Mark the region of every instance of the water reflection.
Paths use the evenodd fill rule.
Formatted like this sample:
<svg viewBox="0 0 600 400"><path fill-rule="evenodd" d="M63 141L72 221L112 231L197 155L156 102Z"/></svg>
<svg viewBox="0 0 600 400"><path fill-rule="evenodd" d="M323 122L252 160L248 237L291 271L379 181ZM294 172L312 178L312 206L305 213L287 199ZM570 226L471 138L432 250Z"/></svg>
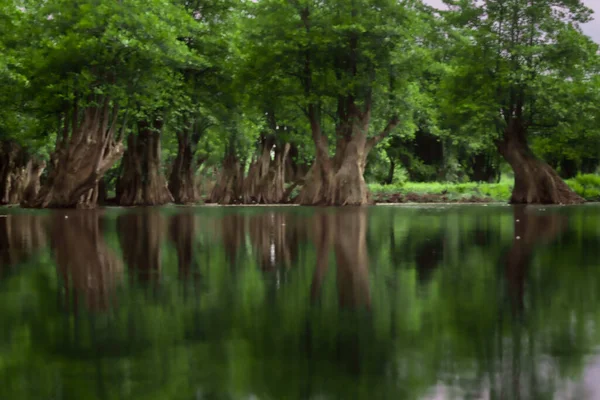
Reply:
<svg viewBox="0 0 600 400"><path fill-rule="evenodd" d="M311 287L311 297L314 301L319 295L329 264L330 252L335 253L336 274L338 301L341 308L355 308L361 306L370 307L371 303L369 287L368 254L366 239L367 223L367 209L361 208L359 209L342 210L333 214L327 213L315 216L312 221L314 244L317 250L317 262Z"/></svg>
<svg viewBox="0 0 600 400"><path fill-rule="evenodd" d="M350 209L256 208L173 208L15 214L0 219L0 315L5 323L0 330L0 398L175 398L484 398L593 398L600 393L589 377L600 365L591 359L600 343L600 292L598 207L540 209L472 206L440 209L378 207Z"/></svg>
<svg viewBox="0 0 600 400"><path fill-rule="evenodd" d="M117 229L123 255L123 260L127 264L129 272L133 279L145 283L156 283L160 279L161 267L161 248L163 241L166 237L167 222L161 214L150 208L128 214L119 215L117 218Z"/></svg>
<svg viewBox="0 0 600 400"><path fill-rule="evenodd" d="M170 238L177 252L178 268L178 278L184 280L189 279L196 280L199 275L193 256L194 238L196 234L196 227L195 220L192 216L184 214L178 214L170 217L169 228Z"/></svg>
<svg viewBox="0 0 600 400"><path fill-rule="evenodd" d="M512 244L506 258L506 276L513 312L517 313L523 311L524 307L526 276L536 248L540 244L551 244L567 227L567 217L556 212L539 211L531 207L515 206L513 210L514 231Z"/></svg>
<svg viewBox="0 0 600 400"><path fill-rule="evenodd" d="M8 268L16 266L28 260L32 254L46 246L47 240L46 232L44 227L45 221L44 217L25 214L15 214L13 215L0 215L0 278L9 272Z"/></svg>
<svg viewBox="0 0 600 400"><path fill-rule="evenodd" d="M80 297L85 299L85 306L88 310L99 311L104 311L108 309L112 302L115 290L122 278L123 272L123 263L114 250L110 249L105 240L99 211L88 210L83 212L75 212L71 211L56 213L51 219L51 248L54 255L64 294L64 307L76 313L80 306Z"/></svg>

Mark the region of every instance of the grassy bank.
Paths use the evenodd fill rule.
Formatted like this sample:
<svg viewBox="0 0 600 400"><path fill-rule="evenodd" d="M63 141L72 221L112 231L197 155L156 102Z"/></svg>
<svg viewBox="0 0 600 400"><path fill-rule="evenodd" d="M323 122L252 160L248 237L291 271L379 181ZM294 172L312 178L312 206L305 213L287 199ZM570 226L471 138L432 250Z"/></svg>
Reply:
<svg viewBox="0 0 600 400"><path fill-rule="evenodd" d="M368 184L376 202L381 203L426 202L503 202L508 201L512 190L513 180L506 178L497 183L455 183L433 182L420 183L410 182L392 185ZM600 201L600 175L593 175L582 175L566 181L569 186L588 201Z"/></svg>

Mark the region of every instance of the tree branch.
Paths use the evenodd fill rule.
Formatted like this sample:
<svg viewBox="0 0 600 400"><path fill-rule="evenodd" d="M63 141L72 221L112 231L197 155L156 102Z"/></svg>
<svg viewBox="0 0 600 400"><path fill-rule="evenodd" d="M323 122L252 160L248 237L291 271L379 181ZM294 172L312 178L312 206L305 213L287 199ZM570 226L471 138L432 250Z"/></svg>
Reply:
<svg viewBox="0 0 600 400"><path fill-rule="evenodd" d="M368 139L366 147L368 152L369 151L380 142L385 138L397 127L400 122L399 117L395 114L388 122L386 126L382 132L377 135L372 137Z"/></svg>

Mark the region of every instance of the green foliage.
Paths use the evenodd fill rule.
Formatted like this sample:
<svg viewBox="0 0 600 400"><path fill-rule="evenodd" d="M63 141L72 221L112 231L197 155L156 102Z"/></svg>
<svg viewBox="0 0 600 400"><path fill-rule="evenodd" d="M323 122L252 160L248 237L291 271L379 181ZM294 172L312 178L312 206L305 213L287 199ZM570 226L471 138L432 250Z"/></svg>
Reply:
<svg viewBox="0 0 600 400"><path fill-rule="evenodd" d="M567 180L568 185L580 195L586 199L590 201L600 201L600 176L589 174L584 175L579 175L573 179Z"/></svg>
<svg viewBox="0 0 600 400"><path fill-rule="evenodd" d="M374 183L369 184L369 188L375 196L385 198L395 194L440 195L446 195L449 200L469 199L473 197L478 198L488 198L493 201L498 202L507 202L511 196L513 181L508 179L504 179L498 183L477 183L473 182L465 183L437 182L406 182L398 184L388 185L383 185ZM589 174L587 175L579 175L575 178L566 181L570 188L588 201L600 201L600 176Z"/></svg>
<svg viewBox="0 0 600 400"><path fill-rule="evenodd" d="M580 163L583 158L598 158L598 139L600 135L598 125L600 85L598 79L598 45L580 32L579 24L589 21L591 11L580 1L488 1L483 4L473 0L459 2L447 1L450 11L444 12L446 19L454 28L451 35L453 54L448 63L448 73L440 83L441 106L449 127L454 134L478 145L493 146L509 127L517 124L528 136L538 154L552 162L552 158L574 160Z"/></svg>

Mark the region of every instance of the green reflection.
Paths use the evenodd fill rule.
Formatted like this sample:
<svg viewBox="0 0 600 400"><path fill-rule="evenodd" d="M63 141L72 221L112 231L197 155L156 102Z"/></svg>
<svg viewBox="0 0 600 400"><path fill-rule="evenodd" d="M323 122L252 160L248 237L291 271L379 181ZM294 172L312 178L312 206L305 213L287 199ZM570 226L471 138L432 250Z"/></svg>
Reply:
<svg viewBox="0 0 600 400"><path fill-rule="evenodd" d="M583 377L599 343L600 293L598 206L567 208L522 208L475 206L421 208L379 206L367 209L241 208L179 208L12 214L0 220L0 398L21 399L283 399L327 398L414 399L441 393L443 398L561 398L566 394L585 399Z"/></svg>

